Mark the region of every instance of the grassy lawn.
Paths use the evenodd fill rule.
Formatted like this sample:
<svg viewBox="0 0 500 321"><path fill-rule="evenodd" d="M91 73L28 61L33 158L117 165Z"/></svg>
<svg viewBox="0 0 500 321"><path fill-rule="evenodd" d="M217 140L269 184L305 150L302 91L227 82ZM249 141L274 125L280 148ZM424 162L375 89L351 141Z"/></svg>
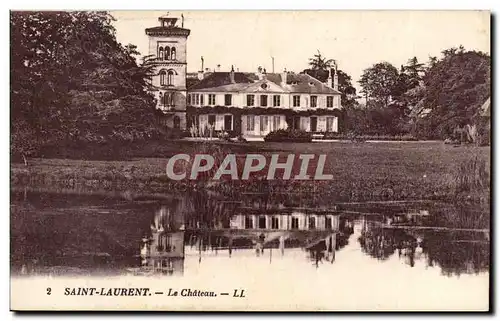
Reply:
<svg viewBox="0 0 500 321"><path fill-rule="evenodd" d="M244 145L234 144L218 144L225 152L244 153L279 153L283 155L293 153L327 154L325 173L331 173L334 177L333 181L315 182L271 182L271 184L288 185L285 192L309 191L313 189L325 197L340 195L348 199L375 199L382 198L399 199L441 197L453 193L456 179L466 164L476 159L487 168L488 180L483 186L489 190L490 147L464 146L454 147L438 142L416 142L400 143L396 142L376 143L274 143L252 142ZM167 191L178 187L184 183L170 181L164 173L168 157L176 153L192 153L200 148L200 144L190 142L189 144L160 147L169 152L160 152L165 157L141 157L124 160L101 161L97 160L47 159L31 159L28 168L20 163L12 163L11 168L11 184L17 186L29 185L35 187L40 186L113 190L137 190L147 192ZM235 182L228 188L246 191L255 191L256 186L249 186L248 182Z"/></svg>

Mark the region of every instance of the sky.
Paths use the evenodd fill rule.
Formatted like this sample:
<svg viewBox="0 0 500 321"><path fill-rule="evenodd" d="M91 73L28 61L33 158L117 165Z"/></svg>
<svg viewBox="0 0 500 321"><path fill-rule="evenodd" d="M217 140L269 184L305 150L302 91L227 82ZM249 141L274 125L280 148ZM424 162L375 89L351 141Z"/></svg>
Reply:
<svg viewBox="0 0 500 321"><path fill-rule="evenodd" d="M378 62L387 61L398 67L410 58L416 56L420 62L427 62L429 55L440 56L442 50L455 46L463 45L467 50L479 50L490 54L490 12L480 11L181 11L170 11L168 15L180 18L182 12L185 18L184 27L191 30L187 45L187 72L199 71L201 67L201 56L204 56L204 67L214 69L220 63L222 71L229 71L233 64L237 70L249 72L256 71L259 66L265 67L268 72L272 71L272 56L275 61L274 68L275 72L281 72L285 68L289 71L300 72L308 67L308 61L318 50L325 56L336 60L339 68L351 76L355 87L359 90L358 81L363 71ZM118 41L124 44L131 43L137 45L142 55L148 54L148 39L143 29L159 25L158 17L167 13L167 11L110 11L117 20L114 24Z"/></svg>

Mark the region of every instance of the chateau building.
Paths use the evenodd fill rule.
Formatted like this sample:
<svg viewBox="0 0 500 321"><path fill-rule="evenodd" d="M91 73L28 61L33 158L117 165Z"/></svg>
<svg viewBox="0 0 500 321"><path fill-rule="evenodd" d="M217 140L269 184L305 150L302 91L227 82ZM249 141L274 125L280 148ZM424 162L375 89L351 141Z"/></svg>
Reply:
<svg viewBox="0 0 500 321"><path fill-rule="evenodd" d="M183 28L183 20L180 27L177 26L177 18L165 16L159 18L160 26L146 29L146 33L149 37L149 54L156 57L153 62L156 74L152 81L152 90L157 100L157 108L164 112L164 124L168 127L191 131L192 136L214 136L221 132L227 132L233 136L254 137L263 137L273 130L291 128L304 130L315 133L339 132L342 127L341 94L338 89L338 78L336 70L331 70L327 82L323 83L307 74L300 74L284 71L280 73L268 73L261 67L255 72L236 72L233 67L228 71L202 69L197 75L187 74L186 52L187 39L191 31Z"/></svg>

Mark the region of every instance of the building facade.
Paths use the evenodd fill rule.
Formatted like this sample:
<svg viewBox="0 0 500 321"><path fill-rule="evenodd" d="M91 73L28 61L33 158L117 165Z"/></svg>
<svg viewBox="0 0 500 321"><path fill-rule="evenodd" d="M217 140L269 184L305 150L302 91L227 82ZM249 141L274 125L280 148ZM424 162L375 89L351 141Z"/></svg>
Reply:
<svg viewBox="0 0 500 321"><path fill-rule="evenodd" d="M273 130L292 128L315 133L338 132L342 129L341 94L338 89L338 78L336 70L330 70L328 81L324 83L306 74L297 74L292 72L268 73L261 67L255 72L235 72L233 67L230 71L210 71L206 69L199 72L196 78L186 73L186 44L190 31L177 26L177 18L159 17L161 26L146 29L146 33L149 37L149 54L154 55L155 75L152 82L154 94L157 100L157 108L164 112L164 124L168 127L189 131L191 136L212 137L224 132L233 136L254 137L263 137Z"/></svg>

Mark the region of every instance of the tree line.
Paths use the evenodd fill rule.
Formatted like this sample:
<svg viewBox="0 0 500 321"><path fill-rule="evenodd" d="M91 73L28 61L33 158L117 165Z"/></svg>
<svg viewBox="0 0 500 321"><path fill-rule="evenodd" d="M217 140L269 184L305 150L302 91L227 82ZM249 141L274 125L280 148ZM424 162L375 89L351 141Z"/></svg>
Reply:
<svg viewBox="0 0 500 321"><path fill-rule="evenodd" d="M113 25L114 18L106 12L53 12L10 12L10 49L11 93L10 97L11 135L11 156L23 158L41 154L41 148L45 146L66 144L80 146L107 141L121 142L137 139L145 139L157 133L158 129L155 124L155 103L153 97L147 93L148 81L153 70L146 63L138 65L134 56L139 54L133 44L124 46L117 42Z"/></svg>
<svg viewBox="0 0 500 321"><path fill-rule="evenodd" d="M155 109L155 100L147 91L153 71L147 55L140 64L136 61L140 54L134 44L122 45L117 41L113 24L114 19L108 12L94 11L52 12L10 12L10 71L11 93L10 97L11 155L15 157L43 156L43 148L47 146L82 146L110 142L119 148L123 142L140 141L165 135L157 121L160 112ZM348 130L360 134L411 134L423 138L448 138L458 128L470 123L477 115L478 108L490 95L490 80L491 58L486 54L459 47L444 50L441 57L432 57L424 64L413 58L399 69L387 62L379 62L365 70L359 82L363 91L357 94L351 76L339 69L338 73L342 104L345 108ZM326 81L330 69L336 60L328 59L319 52L309 62L310 67L303 71L322 81Z"/></svg>
<svg viewBox="0 0 500 321"><path fill-rule="evenodd" d="M361 89L359 95L352 84L352 78L341 70L338 70L342 104L346 111L346 118L348 130L356 134L373 135L412 135L421 139L442 139L455 138L467 127L477 125L477 131L485 130L488 125L481 121L480 108L491 95L491 57L483 52L465 50L463 46L443 50L440 57L430 56L426 63L419 62L416 57L409 58L407 63L398 68L388 62L379 62L364 70L359 81ZM329 69L335 65L335 60L326 58L319 52L309 60L310 68L303 71L322 81L326 81Z"/></svg>

